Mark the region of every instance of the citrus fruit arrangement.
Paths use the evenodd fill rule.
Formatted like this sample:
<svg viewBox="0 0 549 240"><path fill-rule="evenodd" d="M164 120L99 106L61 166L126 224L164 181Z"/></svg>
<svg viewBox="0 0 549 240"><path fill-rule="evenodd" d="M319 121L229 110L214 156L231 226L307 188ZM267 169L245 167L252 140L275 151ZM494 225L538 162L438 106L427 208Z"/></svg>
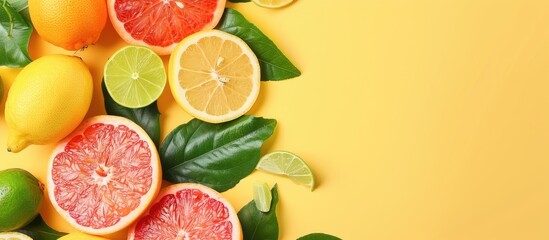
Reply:
<svg viewBox="0 0 549 240"><path fill-rule="evenodd" d="M125 0L28 0L28 9L19 2L4 1L4 14L0 20L12 23L17 49L10 42L3 45L8 56L0 60L0 65L23 68L7 90L4 114L8 129L6 150L15 154L35 145L52 145L45 185L24 169L7 169L0 172L0 239L107 239L105 235L126 230L128 239L237 239L278 239L278 220L276 214L279 187L260 183L254 185L254 200L238 211L221 195L255 170L286 176L313 191L314 177L308 165L298 155L285 151L276 151L260 157L263 143L273 135L277 120L247 115L256 102L262 81L281 80L298 77L301 73L283 54L268 37L236 10L227 7L226 0L187 1L183 0L133 1ZM94 52L105 26L109 21L126 44L105 61L102 79L94 79L84 59L77 56L80 51ZM166 138L160 141L160 123L157 102L167 84L173 100L194 118L171 131ZM31 60L25 47L34 28L42 40L73 53L48 55ZM44 191L55 211L77 231L66 233L56 231L48 226L40 216ZM86 118L95 91L102 91L106 113ZM260 7L279 8L291 4L291 0L252 0ZM167 68L164 67L163 56L169 54ZM103 89L94 89L94 84L100 81Z"/></svg>

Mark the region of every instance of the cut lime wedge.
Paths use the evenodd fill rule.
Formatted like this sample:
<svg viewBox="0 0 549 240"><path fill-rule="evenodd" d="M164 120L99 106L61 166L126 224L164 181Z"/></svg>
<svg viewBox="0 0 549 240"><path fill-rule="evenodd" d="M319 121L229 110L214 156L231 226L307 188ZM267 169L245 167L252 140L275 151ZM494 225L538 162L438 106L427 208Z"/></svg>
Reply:
<svg viewBox="0 0 549 240"><path fill-rule="evenodd" d="M256 168L256 169L275 174L288 176L291 180L299 184L309 188L312 191L314 187L314 178L311 170L307 164L299 157L291 152L283 151L276 151L265 155L260 160Z"/></svg>
<svg viewBox="0 0 549 240"><path fill-rule="evenodd" d="M107 62L104 71L104 79L107 90L115 102L123 106L130 108L141 108L149 105L159 98L166 84L166 73L162 59L149 48L136 46L127 46L117 51Z"/></svg>
<svg viewBox="0 0 549 240"><path fill-rule="evenodd" d="M270 189L267 183L263 182L255 182L253 186L253 198L257 209L262 212L269 212L271 204L272 198L271 190Z"/></svg>

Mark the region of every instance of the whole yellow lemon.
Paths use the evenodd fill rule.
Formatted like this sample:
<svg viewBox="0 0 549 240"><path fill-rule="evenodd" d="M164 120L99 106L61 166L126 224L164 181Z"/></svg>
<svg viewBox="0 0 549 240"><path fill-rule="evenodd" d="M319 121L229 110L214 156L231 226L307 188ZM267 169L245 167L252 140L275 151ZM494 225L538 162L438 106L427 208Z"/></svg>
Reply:
<svg viewBox="0 0 549 240"><path fill-rule="evenodd" d="M7 145L7 150L11 152L18 152L32 144L48 144L57 142L73 131L82 121L90 106L93 90L93 82L91 74L87 66L79 57L62 55L50 55L39 58L27 65L17 76L8 93L5 108L5 117L9 131Z"/></svg>

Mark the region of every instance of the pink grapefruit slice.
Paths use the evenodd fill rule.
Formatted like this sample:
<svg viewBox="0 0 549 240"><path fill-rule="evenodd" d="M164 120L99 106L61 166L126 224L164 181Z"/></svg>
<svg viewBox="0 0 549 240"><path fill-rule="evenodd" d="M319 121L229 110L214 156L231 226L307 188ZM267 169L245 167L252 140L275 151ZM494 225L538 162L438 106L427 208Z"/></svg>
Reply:
<svg viewBox="0 0 549 240"><path fill-rule="evenodd" d="M181 183L169 186L162 190L151 206L128 230L128 240L176 239L222 239L229 240L242 239L242 231L238 217L234 209L229 202L213 189L199 184L191 183Z"/></svg>
<svg viewBox="0 0 549 240"><path fill-rule="evenodd" d="M124 0L108 0L108 11L111 23L122 39L124 39L128 44L146 46L150 48L160 55L169 55L178 43L186 37L199 31L213 29L219 21L224 11L226 0L150 0L146 1Z"/></svg>
<svg viewBox="0 0 549 240"><path fill-rule="evenodd" d="M83 232L91 234L102 235L118 231L128 226L141 214L146 210L159 191L161 183L161 169L158 154L154 144L142 128L128 119L114 116L96 116L84 121L76 130L58 144L54 151L50 160L47 180L49 197L55 209L68 223Z"/></svg>

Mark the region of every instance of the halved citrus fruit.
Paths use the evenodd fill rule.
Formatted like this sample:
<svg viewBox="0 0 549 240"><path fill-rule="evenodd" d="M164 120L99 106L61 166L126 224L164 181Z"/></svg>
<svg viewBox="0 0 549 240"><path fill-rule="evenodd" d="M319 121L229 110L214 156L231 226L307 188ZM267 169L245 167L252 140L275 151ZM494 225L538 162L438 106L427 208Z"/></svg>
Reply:
<svg viewBox="0 0 549 240"><path fill-rule="evenodd" d="M110 19L115 29L121 37L123 39L130 44L148 46L160 55L166 55L170 54L177 44L186 37L198 31L212 29L217 25L224 11L226 0L153 0L145 1L123 0L108 0L108 11Z"/></svg>
<svg viewBox="0 0 549 240"><path fill-rule="evenodd" d="M130 108L141 108L149 105L158 99L164 89L166 82L166 72L161 58L150 49L146 47L136 46L127 46L122 48L112 55L107 62L104 69L104 79L105 85L110 95L114 101L123 106Z"/></svg>
<svg viewBox="0 0 549 240"><path fill-rule="evenodd" d="M209 30L194 34L184 39L177 47L172 54L169 62L168 79L172 93L177 103L189 113L195 117L204 121L215 123L230 121L239 117L246 113L253 105L258 96L260 87L260 69L258 60L255 54L243 40L231 34L217 30Z"/></svg>
<svg viewBox="0 0 549 240"><path fill-rule="evenodd" d="M115 232L124 228L131 224L139 215L143 213L158 193L161 182L161 169L158 154L154 144L143 129L128 119L115 116L96 116L84 121L76 130L58 144L54 151L49 164L47 184L49 197L55 209L70 224L81 231L92 234L101 235Z"/></svg>
<svg viewBox="0 0 549 240"><path fill-rule="evenodd" d="M229 240L242 239L242 232L239 220L237 214L231 204L216 191L206 186L194 183L180 183L169 186L162 190L151 206L128 230L128 240L135 240L164 239L224 239Z"/></svg>
<svg viewBox="0 0 549 240"><path fill-rule="evenodd" d="M252 2L253 2L259 6L266 8L280 8L288 5L294 1L292 0L252 0Z"/></svg>

